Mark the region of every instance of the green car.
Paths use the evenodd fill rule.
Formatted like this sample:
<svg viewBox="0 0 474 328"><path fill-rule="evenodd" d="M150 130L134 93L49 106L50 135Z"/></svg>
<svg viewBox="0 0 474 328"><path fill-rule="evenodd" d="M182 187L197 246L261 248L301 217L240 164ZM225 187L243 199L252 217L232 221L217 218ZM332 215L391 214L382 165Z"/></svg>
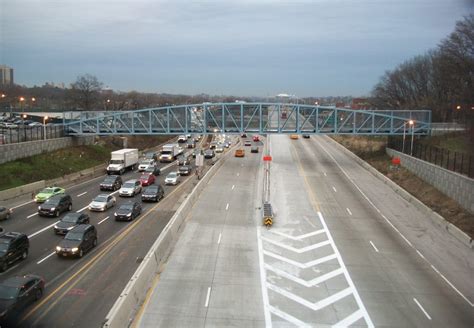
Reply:
<svg viewBox="0 0 474 328"><path fill-rule="evenodd" d="M44 189L37 194L34 199L36 203L42 203L44 202L51 197L58 194L63 194L65 193L65 189L58 187L48 187Z"/></svg>

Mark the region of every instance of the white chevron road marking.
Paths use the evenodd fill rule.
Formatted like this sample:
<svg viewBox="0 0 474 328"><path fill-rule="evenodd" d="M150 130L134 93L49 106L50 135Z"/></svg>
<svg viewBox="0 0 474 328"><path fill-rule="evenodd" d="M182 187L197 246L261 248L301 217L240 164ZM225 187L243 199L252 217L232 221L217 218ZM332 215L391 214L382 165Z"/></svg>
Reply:
<svg viewBox="0 0 474 328"><path fill-rule="evenodd" d="M336 254L332 254L315 260L304 263L301 263L287 258L277 254L275 254L269 251L263 251L263 254L269 256L273 258L287 263L303 269L309 268L316 265L332 260L337 258Z"/></svg>
<svg viewBox="0 0 474 328"><path fill-rule="evenodd" d="M269 271L271 271L283 277L293 281L297 283L306 287L313 287L323 282L339 275L343 274L343 269L341 268L332 271L327 273L308 281L305 280L290 274L284 271L267 264L266 263L265 268Z"/></svg>
<svg viewBox="0 0 474 328"><path fill-rule="evenodd" d="M301 248L297 248L290 246L284 244L262 236L261 238L262 240L280 247L299 254L303 253L331 244L330 240L328 240L315 244Z"/></svg>
<svg viewBox="0 0 474 328"><path fill-rule="evenodd" d="M363 311L359 309L360 310L358 310L345 318L332 326L332 327L341 328L349 327L350 325L354 323L358 320L364 317Z"/></svg>
<svg viewBox="0 0 474 328"><path fill-rule="evenodd" d="M311 327L311 326L290 315L287 313L276 308L272 306L269 306L269 308L270 312L283 319L293 324L298 327Z"/></svg>
<svg viewBox="0 0 474 328"><path fill-rule="evenodd" d="M300 240L313 236L323 233L325 233L325 231L324 229L320 229L320 230L298 236L292 236L278 231L272 230L270 230L271 233L279 235L292 240Z"/></svg>

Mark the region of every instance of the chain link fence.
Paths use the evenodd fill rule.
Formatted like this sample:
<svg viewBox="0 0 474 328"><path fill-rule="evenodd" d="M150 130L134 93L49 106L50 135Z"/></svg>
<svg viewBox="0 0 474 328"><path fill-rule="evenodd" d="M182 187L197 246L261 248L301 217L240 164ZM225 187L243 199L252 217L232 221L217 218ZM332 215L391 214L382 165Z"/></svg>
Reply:
<svg viewBox="0 0 474 328"><path fill-rule="evenodd" d="M16 128L8 128L0 127L0 144L12 144L31 141L40 140L51 139L65 137L64 127L61 125L54 125L50 126L36 126L32 127L28 126L20 126Z"/></svg>

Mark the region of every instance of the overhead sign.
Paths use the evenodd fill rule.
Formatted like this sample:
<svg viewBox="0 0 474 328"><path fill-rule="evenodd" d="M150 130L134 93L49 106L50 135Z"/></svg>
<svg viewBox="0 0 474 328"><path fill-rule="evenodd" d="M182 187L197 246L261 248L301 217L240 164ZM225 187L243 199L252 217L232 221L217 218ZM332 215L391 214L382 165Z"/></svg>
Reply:
<svg viewBox="0 0 474 328"><path fill-rule="evenodd" d="M197 154L196 157L196 166L204 166L204 155L200 154Z"/></svg>
<svg viewBox="0 0 474 328"><path fill-rule="evenodd" d="M267 155L263 156L263 161L272 161L272 157L270 155Z"/></svg>

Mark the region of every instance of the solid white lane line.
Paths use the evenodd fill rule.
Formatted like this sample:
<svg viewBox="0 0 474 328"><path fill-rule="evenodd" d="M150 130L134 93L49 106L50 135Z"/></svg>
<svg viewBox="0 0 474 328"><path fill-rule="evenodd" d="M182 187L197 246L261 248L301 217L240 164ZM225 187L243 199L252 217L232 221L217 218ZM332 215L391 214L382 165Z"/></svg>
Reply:
<svg viewBox="0 0 474 328"><path fill-rule="evenodd" d="M87 191L82 193L81 193L76 196L79 197L80 197L88 193Z"/></svg>
<svg viewBox="0 0 474 328"><path fill-rule="evenodd" d="M208 287L206 299L205 306L207 308L209 304L210 295L211 289L211 287Z"/></svg>
<svg viewBox="0 0 474 328"><path fill-rule="evenodd" d="M418 250L416 248L416 251L421 258L425 260L426 260L426 259L422 253Z"/></svg>
<svg viewBox="0 0 474 328"><path fill-rule="evenodd" d="M109 216L108 216L97 223L99 224L99 225L103 222L107 220L108 218L109 220Z"/></svg>
<svg viewBox="0 0 474 328"><path fill-rule="evenodd" d="M372 246L375 250L376 252L380 252L379 251L372 241L369 241Z"/></svg>
<svg viewBox="0 0 474 328"><path fill-rule="evenodd" d="M432 318L430 316L418 301L416 298L413 298L414 301L422 311L426 317L430 320L432 320Z"/></svg>
<svg viewBox="0 0 474 328"><path fill-rule="evenodd" d="M89 207L87 206L85 206L85 207L77 211L77 213L81 212Z"/></svg>
<svg viewBox="0 0 474 328"><path fill-rule="evenodd" d="M52 252L52 253L48 255L42 259L37 262L37 264L39 264L46 260L47 259L55 254L55 252Z"/></svg>
<svg viewBox="0 0 474 328"><path fill-rule="evenodd" d="M52 227L59 222L61 221L57 221L48 226L28 236L28 238L31 238L46 230L47 230Z"/></svg>
<svg viewBox="0 0 474 328"><path fill-rule="evenodd" d="M229 207L229 203L227 203L226 208L227 211Z"/></svg>
<svg viewBox="0 0 474 328"><path fill-rule="evenodd" d="M443 275L437 268L432 265L431 264L432 269L439 275L440 275L443 280L450 286L472 307L474 307L474 303L472 302L462 293ZM429 263L428 260L427 262Z"/></svg>
<svg viewBox="0 0 474 328"><path fill-rule="evenodd" d="M332 185L332 189L335 191L333 192L337 192L336 188L333 186Z"/></svg>
<svg viewBox="0 0 474 328"><path fill-rule="evenodd" d="M23 206L31 203L35 201L33 200L26 202L10 208L12 209L12 210Z"/></svg>
<svg viewBox="0 0 474 328"><path fill-rule="evenodd" d="M220 244L222 235L220 232L218 239L218 242L216 243Z"/></svg>
<svg viewBox="0 0 474 328"><path fill-rule="evenodd" d="M32 214L26 217L29 218L30 218L34 216L38 215L38 213L33 213L35 214Z"/></svg>
<svg viewBox="0 0 474 328"><path fill-rule="evenodd" d="M232 185L232 190L234 190L235 186L236 185Z"/></svg>
<svg viewBox="0 0 474 328"><path fill-rule="evenodd" d="M346 208L346 209L350 216L351 215L352 217L352 213L349 208Z"/></svg>

